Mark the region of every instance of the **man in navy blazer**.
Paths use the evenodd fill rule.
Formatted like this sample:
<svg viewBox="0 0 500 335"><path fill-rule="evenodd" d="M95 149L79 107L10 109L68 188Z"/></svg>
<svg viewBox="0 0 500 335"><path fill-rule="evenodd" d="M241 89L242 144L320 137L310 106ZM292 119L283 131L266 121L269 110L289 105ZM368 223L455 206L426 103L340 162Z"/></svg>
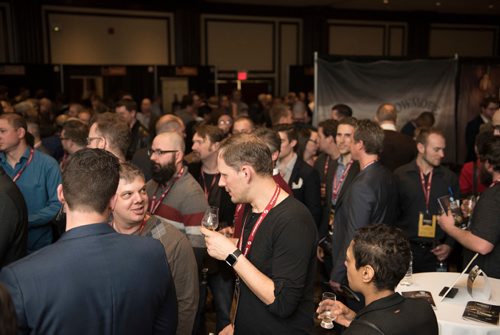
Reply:
<svg viewBox="0 0 500 335"><path fill-rule="evenodd" d="M320 179L318 171L303 161L295 152L298 141L298 136L296 131L292 125L279 125L275 127L281 140L281 144L278 163L277 166L284 179L288 184L293 192L293 196L303 203L309 210L318 228L320 222L322 209L321 208Z"/></svg>
<svg viewBox="0 0 500 335"><path fill-rule="evenodd" d="M177 323L177 311L175 290L163 247L159 241L142 237L118 234L107 223L119 180L119 163L117 158L102 149L83 149L72 155L67 164L63 173L62 185L58 186L58 196L67 214L66 232L57 242L2 269L0 280L8 289L15 305L20 333L50 334L174 334Z"/></svg>
<svg viewBox="0 0 500 335"><path fill-rule="evenodd" d="M383 146L384 132L375 122L368 120L359 120L355 128L354 139L351 144L351 154L353 159L358 161L360 166L360 173L355 177L345 195L336 205L338 209L335 214L332 241L333 268L330 279L330 285L335 289L340 289L340 284L347 284L345 261L347 247L358 229L367 225L378 223L393 224L396 218L397 204L397 187L392 173L377 160Z"/></svg>

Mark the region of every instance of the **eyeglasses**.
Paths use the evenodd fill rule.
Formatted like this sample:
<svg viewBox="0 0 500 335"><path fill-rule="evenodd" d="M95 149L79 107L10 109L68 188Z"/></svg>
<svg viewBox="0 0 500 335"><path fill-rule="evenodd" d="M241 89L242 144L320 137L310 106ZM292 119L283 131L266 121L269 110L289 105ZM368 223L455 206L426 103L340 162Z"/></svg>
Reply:
<svg viewBox="0 0 500 335"><path fill-rule="evenodd" d="M155 154L158 156L161 156L170 153L174 153L178 151L179 150L170 150L152 149L148 149L148 156L152 157L154 153Z"/></svg>
<svg viewBox="0 0 500 335"><path fill-rule="evenodd" d="M62 141L66 140L69 140L69 138L65 137L60 137L58 138ZM88 138L87 141L88 143Z"/></svg>
<svg viewBox="0 0 500 335"><path fill-rule="evenodd" d="M221 125L231 125L232 123L232 121L230 120L222 120L218 121L218 124Z"/></svg>

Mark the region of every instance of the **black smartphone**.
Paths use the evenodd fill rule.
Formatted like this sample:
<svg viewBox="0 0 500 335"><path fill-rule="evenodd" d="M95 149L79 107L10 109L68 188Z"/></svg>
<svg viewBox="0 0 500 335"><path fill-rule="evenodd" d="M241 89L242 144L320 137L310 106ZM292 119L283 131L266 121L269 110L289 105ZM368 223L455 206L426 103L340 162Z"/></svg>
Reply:
<svg viewBox="0 0 500 335"><path fill-rule="evenodd" d="M458 293L458 289L456 288L452 288L448 293L446 296L448 298L454 298L457 293ZM445 293L449 288L450 287L445 287L440 291L439 296L443 296Z"/></svg>

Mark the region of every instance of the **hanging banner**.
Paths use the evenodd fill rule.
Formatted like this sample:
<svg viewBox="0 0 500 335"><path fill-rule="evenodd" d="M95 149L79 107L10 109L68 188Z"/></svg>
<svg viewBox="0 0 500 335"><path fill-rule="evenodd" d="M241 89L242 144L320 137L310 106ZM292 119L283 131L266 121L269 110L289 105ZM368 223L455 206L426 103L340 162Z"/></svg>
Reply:
<svg viewBox="0 0 500 335"><path fill-rule="evenodd" d="M407 122L415 118L423 111L433 112L436 120L435 126L444 132L447 140L446 161L455 161L455 81L458 61L454 59L438 60L384 61L365 63L349 61L330 62L320 58L316 58L316 83L315 87L317 106L314 115L314 124L331 117L331 108L336 104L348 104L353 110L353 116L359 119L374 118L378 107L383 103L391 103L395 105L398 111L397 129L399 129Z"/></svg>

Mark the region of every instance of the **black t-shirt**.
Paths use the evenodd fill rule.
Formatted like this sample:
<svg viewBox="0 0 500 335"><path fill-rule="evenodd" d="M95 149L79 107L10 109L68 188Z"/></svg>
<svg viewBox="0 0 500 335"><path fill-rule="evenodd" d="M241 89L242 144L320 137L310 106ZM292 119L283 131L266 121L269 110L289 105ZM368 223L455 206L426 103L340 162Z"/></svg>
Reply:
<svg viewBox="0 0 500 335"><path fill-rule="evenodd" d="M494 186L485 190L477 203L472 215L470 229L471 233L493 244L494 248L491 252L486 255L479 255L475 262L487 275L487 276L500 279L500 192L500 183ZM464 248L464 265L468 263L475 253Z"/></svg>
<svg viewBox="0 0 500 335"><path fill-rule="evenodd" d="M435 314L428 302L422 299L407 299L396 293L373 302L361 310L344 333L346 335L356 335L360 334L367 335L380 335L381 333L374 328L370 327L368 323L372 324L379 329L386 335L404 335L408 334L431 335L438 335L438 326Z"/></svg>
<svg viewBox="0 0 500 335"><path fill-rule="evenodd" d="M241 291L235 324L235 334L301 334L310 333L313 325L314 304L313 299L313 284L315 276L317 232L313 218L305 206L299 201L289 196L270 211L262 223L257 232L250 251L247 257L252 264L275 283L275 302L266 306L243 282L239 283ZM253 227L261 213L253 214L246 216L247 220L243 233L243 247Z"/></svg>

